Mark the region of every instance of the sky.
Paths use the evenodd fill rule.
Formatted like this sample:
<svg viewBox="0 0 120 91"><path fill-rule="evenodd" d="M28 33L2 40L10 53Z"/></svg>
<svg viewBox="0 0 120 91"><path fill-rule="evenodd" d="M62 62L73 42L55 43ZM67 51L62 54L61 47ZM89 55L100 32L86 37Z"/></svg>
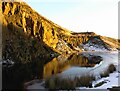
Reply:
<svg viewBox="0 0 120 91"><path fill-rule="evenodd" d="M118 1L120 0L36 0L32 1L28 0L25 0L26 3L30 5L33 9L43 16L57 24L65 28L66 28L71 31L78 32L94 32L99 35L111 37L116 38L118 38Z"/></svg>

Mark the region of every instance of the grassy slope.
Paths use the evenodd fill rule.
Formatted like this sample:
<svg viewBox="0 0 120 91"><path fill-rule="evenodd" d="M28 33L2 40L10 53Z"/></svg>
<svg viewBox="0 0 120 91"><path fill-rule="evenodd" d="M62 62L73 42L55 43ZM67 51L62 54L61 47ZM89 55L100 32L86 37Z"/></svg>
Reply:
<svg viewBox="0 0 120 91"><path fill-rule="evenodd" d="M101 36L101 38L102 40L113 48L120 48L120 41L118 41L118 39L111 38L109 37Z"/></svg>

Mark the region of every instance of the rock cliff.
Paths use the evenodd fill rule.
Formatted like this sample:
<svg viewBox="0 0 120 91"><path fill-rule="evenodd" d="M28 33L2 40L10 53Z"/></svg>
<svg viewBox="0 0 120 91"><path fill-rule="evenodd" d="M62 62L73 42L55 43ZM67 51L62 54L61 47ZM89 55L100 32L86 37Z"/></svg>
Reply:
<svg viewBox="0 0 120 91"><path fill-rule="evenodd" d="M101 43L106 47L119 48L117 45L120 44L116 41L111 41L112 39L105 37L100 36L92 32L75 33L68 30L56 24L42 16L35 11L29 6L26 3L22 2L1 2L2 10L2 25L3 45L3 58L7 59L13 55L15 55L17 60L17 57L19 57L19 60L32 60L39 57L49 55L49 56L59 54L66 53L70 53L74 51L83 51L81 50L85 48L80 44L84 45L89 42L89 40L96 38L96 37L102 41ZM116 46L113 44L116 43Z"/></svg>
<svg viewBox="0 0 120 91"><path fill-rule="evenodd" d="M13 0L12 1L16 1L20 1L21 2L0 2L0 13L1 16L0 21L0 25L2 25L2 30L0 33L2 32L2 39L0 38L1 41L0 46L2 45L1 51L2 48L2 56L3 61L2 62L3 64L2 69L3 81L2 86L3 90L10 89L23 89L25 88L23 83L37 78L38 79L42 79L47 77L45 76L50 76L51 74L55 74L64 70L71 65L77 65L82 66L82 64L81 63L85 64L83 66L93 66L95 65L88 62L91 60L86 60L86 58L81 58L81 60L77 60L80 55L70 55L74 52L79 51L79 52L86 51L96 51L96 49L103 49L102 51L106 50L109 51L113 49L120 49L120 42L116 39L111 38L98 35L93 32L85 32L75 33L68 30L56 24L42 16L35 11L29 6L25 3L20 0ZM65 65L58 65L58 62L66 62ZM59 55L60 54L64 54L60 56L56 58L53 58ZM65 61L67 60L67 56L70 56L68 59L70 61ZM97 59L92 57L92 61ZM58 70L58 66L59 68L61 70ZM1 1L5 1L7 0L4 0ZM53 66L50 65L53 64Z"/></svg>

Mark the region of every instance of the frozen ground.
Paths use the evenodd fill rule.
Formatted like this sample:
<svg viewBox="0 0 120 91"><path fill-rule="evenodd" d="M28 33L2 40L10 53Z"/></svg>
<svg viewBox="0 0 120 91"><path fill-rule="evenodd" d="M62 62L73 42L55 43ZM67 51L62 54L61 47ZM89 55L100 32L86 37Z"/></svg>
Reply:
<svg viewBox="0 0 120 91"><path fill-rule="evenodd" d="M93 88L79 87L75 89L105 89L115 87L120 85L118 82L118 79L120 79L120 73L118 73L117 71L113 73L111 73L109 77L103 78L93 82L92 86L93 86ZM94 87L95 85L101 82L106 82L104 84L98 87Z"/></svg>
<svg viewBox="0 0 120 91"><path fill-rule="evenodd" d="M104 48L104 46L95 45L91 43L86 43L88 44L85 44L83 48L85 49L83 50L92 51L106 51L108 50Z"/></svg>
<svg viewBox="0 0 120 91"><path fill-rule="evenodd" d="M27 88L29 91L33 91L35 89L45 89L45 87L43 86L45 82L43 81L37 80L33 80L24 84Z"/></svg>
<svg viewBox="0 0 120 91"><path fill-rule="evenodd" d="M105 61L110 60L111 60L114 65L116 65L117 71L115 71L115 72L110 74L109 77L102 78L96 81L95 81L92 83L93 87L93 88L89 88L83 87L82 88L80 87L76 89L105 89L114 87L119 86L120 86L120 81L119 83L120 79L119 81L120 77L120 61L119 63L120 59L119 61L120 57L119 53L115 51L116 52L111 52L112 55L107 56L109 55L104 55L104 53L100 55L104 58ZM94 87L96 84L100 83L101 82L106 82L104 84L98 87Z"/></svg>
<svg viewBox="0 0 120 91"><path fill-rule="evenodd" d="M107 50L103 44L100 44L103 43L99 40L98 42L97 40L97 44L95 44L90 41L87 43L83 45L83 49L89 51L108 51L108 48ZM115 51L113 50L117 51L117 49L115 48L109 48L109 50ZM100 43L99 43L99 42L100 42Z"/></svg>
<svg viewBox="0 0 120 91"><path fill-rule="evenodd" d="M118 78L120 78L118 74L120 73L117 72L113 72L115 73L110 74L110 76L105 78L103 78L95 82L93 82L93 86L98 83L103 82L101 81L107 82L103 84L103 85L95 88L99 89L103 89L112 88L114 86L118 86L119 85L118 82Z"/></svg>
<svg viewBox="0 0 120 91"><path fill-rule="evenodd" d="M79 76L86 74L91 74L96 76L100 74L102 72L106 70L110 64L113 64L117 66L118 64L118 52L116 51L112 51L114 52L84 52L84 55L88 55L89 54L93 55L100 56L103 58L103 62L102 60L99 64L95 65L95 67L86 67L88 68L84 67L72 67L66 70L59 74L60 76L64 77L68 76L72 77Z"/></svg>
<svg viewBox="0 0 120 91"><path fill-rule="evenodd" d="M80 89L82 91L82 90L85 91L85 89L90 89L86 91L93 91L93 89L104 89L111 88L115 86L119 86L120 84L118 84L118 79L120 79L120 72L119 74L120 70L120 65L118 59L118 52L116 51L112 51L114 52L96 52L98 53L94 52L90 52L91 54L96 55L102 56L104 61L100 64L95 66L96 67L90 68L88 68L88 71L92 74L96 75L100 73L101 72L102 72L106 69L109 64L114 63L112 64L116 65L117 69L117 71L114 71L116 72L110 74L109 77L104 78L100 78L92 83L93 87L94 88L79 87L75 88L78 89ZM31 91L30 89L44 89L43 82L39 83L38 82L34 82L33 84L28 86L27 89L29 89ZM70 69L69 69L62 73L62 74L64 77L64 73L67 72L69 76L69 71L71 75L73 71L73 75L74 74L76 73L77 75L78 70L80 73L81 68L80 70L77 66L77 68L72 68L71 72ZM103 82L105 82L104 84L98 87L94 87L95 85L101 82L105 81ZM108 91L106 90L101 90L104 91ZM82 70L84 69L83 67Z"/></svg>

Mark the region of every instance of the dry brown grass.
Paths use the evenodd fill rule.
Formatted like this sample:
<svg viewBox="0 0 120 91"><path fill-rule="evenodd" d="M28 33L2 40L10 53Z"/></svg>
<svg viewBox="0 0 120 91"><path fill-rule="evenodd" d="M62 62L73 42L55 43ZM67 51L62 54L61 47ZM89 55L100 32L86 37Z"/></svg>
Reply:
<svg viewBox="0 0 120 91"><path fill-rule="evenodd" d="M95 78L93 75L83 75L85 76L77 77L75 79L77 88L78 87L92 87L92 81L96 79Z"/></svg>
<svg viewBox="0 0 120 91"><path fill-rule="evenodd" d="M48 78L45 82L45 87L51 89L75 89L75 87L92 87L92 81L95 80L95 77L91 75L83 75L85 76L77 77L76 77L73 79L70 78L62 79L61 78L56 76L55 78Z"/></svg>
<svg viewBox="0 0 120 91"><path fill-rule="evenodd" d="M74 79L68 78L64 79L66 78L63 79L57 76L56 76L53 78L54 77L46 79L45 83L45 87L51 89L68 89L66 90L71 89L75 89L77 87L87 87L91 88L92 86L92 81L96 80L94 79L96 78L92 75L89 74L85 75L84 75L80 77L75 77ZM116 69L114 65L112 64L110 64L107 70L106 70L102 73L100 74L101 78L104 77L110 76L109 75L109 74L115 71L116 71ZM104 84L103 83L103 82L96 85L97 86Z"/></svg>
<svg viewBox="0 0 120 91"><path fill-rule="evenodd" d="M108 68L109 72L112 73L117 70L116 69L116 68L114 64L110 64Z"/></svg>
<svg viewBox="0 0 120 91"><path fill-rule="evenodd" d="M76 85L75 81L74 81L69 78L65 79L61 79L61 78L57 76L53 78L50 78L46 79L45 83L45 87L51 89L75 89Z"/></svg>
<svg viewBox="0 0 120 91"><path fill-rule="evenodd" d="M114 73L112 72L116 71L116 68L114 64L110 64L107 69L108 70L106 70L100 74L101 78L104 77L108 77L110 73Z"/></svg>

